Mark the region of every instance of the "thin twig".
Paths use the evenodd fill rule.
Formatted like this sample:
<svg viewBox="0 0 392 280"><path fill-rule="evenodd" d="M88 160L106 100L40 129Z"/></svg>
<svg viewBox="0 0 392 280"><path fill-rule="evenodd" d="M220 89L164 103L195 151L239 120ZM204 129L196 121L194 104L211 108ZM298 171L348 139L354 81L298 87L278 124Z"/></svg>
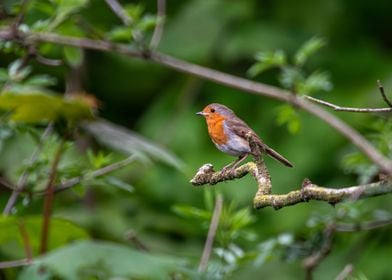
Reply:
<svg viewBox="0 0 392 280"><path fill-rule="evenodd" d="M46 188L46 196L44 202L43 216L43 220L41 234L40 254L44 254L47 250L48 245L49 241L49 232L51 215L54 196L54 190L55 186L54 185L57 175L58 169L58 165L60 161L61 155L62 155L65 143L65 140L61 140L54 157L50 171L49 177Z"/></svg>
<svg viewBox="0 0 392 280"><path fill-rule="evenodd" d="M329 224L331 225L327 225L324 231L323 236L323 242L319 250L318 250L304 260L302 264L306 271L306 279L309 280L313 279L313 272L316 267L328 256L331 251L333 243L332 242L335 232L335 225L333 224Z"/></svg>
<svg viewBox="0 0 392 280"><path fill-rule="evenodd" d="M392 224L392 219L389 219L385 220L379 220L367 222L353 223L352 224L348 223L337 223L336 226L336 231L343 232L354 232L358 231L371 230L386 226Z"/></svg>
<svg viewBox="0 0 392 280"><path fill-rule="evenodd" d="M27 180L30 174L29 170L31 166L33 166L36 162L44 144L46 140L51 133L53 129L53 123L50 123L46 128L41 137L38 144L37 145L31 156L30 161L28 166L19 178L16 188L14 188L12 193L3 211L3 215L9 215L17 200L20 193L23 192L26 186Z"/></svg>
<svg viewBox="0 0 392 280"><path fill-rule="evenodd" d="M124 25L133 27L133 31L132 34L133 38L138 46L143 50L145 49L144 47L142 34L141 34L140 30L136 29L135 22L127 13L121 5L117 0L105 0L107 4L116 15L116 16L120 18Z"/></svg>
<svg viewBox="0 0 392 280"><path fill-rule="evenodd" d="M145 252L149 252L149 250L147 246L141 241L133 230L128 230L125 234L125 239L133 243L133 244L137 250Z"/></svg>
<svg viewBox="0 0 392 280"><path fill-rule="evenodd" d="M63 191L73 187L74 186L80 183L84 180L91 180L105 175L115 171L124 167L130 164L136 160L138 156L134 155L133 155L129 157L122 160L106 166L104 167L91 172L85 175L71 178L55 186L55 193ZM38 195L43 195L47 192L44 190L45 191L41 191L34 193Z"/></svg>
<svg viewBox="0 0 392 280"><path fill-rule="evenodd" d="M31 242L23 220L17 222L21 236L22 237L24 250L25 250L26 258L31 261L33 256Z"/></svg>
<svg viewBox="0 0 392 280"><path fill-rule="evenodd" d="M22 0L19 13L18 14L12 24L11 27L12 33L13 31L16 36L18 33L18 29L23 20L26 11L27 5L29 0Z"/></svg>
<svg viewBox="0 0 392 280"><path fill-rule="evenodd" d="M0 269L8 268L17 267L25 266L33 264L33 261L32 261L28 259L22 259L20 260L8 261L0 262Z"/></svg>
<svg viewBox="0 0 392 280"><path fill-rule="evenodd" d="M0 178L0 184L7 188L7 189L14 190L15 190L16 186L15 186L11 183L6 180L5 178L1 177Z"/></svg>
<svg viewBox="0 0 392 280"><path fill-rule="evenodd" d="M134 51L129 49L129 46L121 44L115 44L104 41L73 37L44 33L24 33L25 40L35 42L51 42L57 44L67 45L84 48L105 51L115 52L126 55L150 60L167 67L208 80L247 92L279 100L296 106L312 114L331 126L355 145L386 173L392 176L392 161L383 156L375 147L358 132L341 120L327 111L303 98L295 97L288 91L279 88L256 82L188 62L166 55L159 53L152 53L148 56L142 51ZM10 34L9 30L0 30L0 38L7 40L16 40Z"/></svg>
<svg viewBox="0 0 392 280"><path fill-rule="evenodd" d="M166 11L166 0L157 0L157 21L152 37L150 44L150 50L154 51L155 50L156 50L159 44L163 34L165 17Z"/></svg>
<svg viewBox="0 0 392 280"><path fill-rule="evenodd" d="M309 96L303 96L307 99L313 102L329 107L336 111L350 112L359 113L373 113L388 112L392 112L392 108L364 108L346 107L342 107L326 101L322 100Z"/></svg>
<svg viewBox="0 0 392 280"><path fill-rule="evenodd" d="M344 280L348 278L352 273L354 268L352 264L347 264L343 269L338 275L335 279L336 280Z"/></svg>
<svg viewBox="0 0 392 280"><path fill-rule="evenodd" d="M380 80L377 80L378 85L380 93L381 93L383 99L387 104L391 109L392 107L392 103L387 97L385 93L384 88Z"/></svg>
<svg viewBox="0 0 392 280"><path fill-rule="evenodd" d="M221 194L218 194L216 198L215 205L211 221L209 228L207 237L199 265L198 270L200 272L205 272L208 264L209 258L211 254L212 248L218 226L221 213L223 204L223 198Z"/></svg>
<svg viewBox="0 0 392 280"><path fill-rule="evenodd" d="M128 26L132 24L133 22L133 20L131 18L125 11L117 0L105 0L105 1L107 4L116 15L117 17L121 19L124 24L124 25Z"/></svg>

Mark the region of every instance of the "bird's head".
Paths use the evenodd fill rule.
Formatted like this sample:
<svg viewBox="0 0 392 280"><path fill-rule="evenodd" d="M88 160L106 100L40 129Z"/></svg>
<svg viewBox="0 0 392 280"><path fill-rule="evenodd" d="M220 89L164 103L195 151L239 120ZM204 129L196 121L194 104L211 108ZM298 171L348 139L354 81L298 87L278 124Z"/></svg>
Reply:
<svg viewBox="0 0 392 280"><path fill-rule="evenodd" d="M225 106L221 104L215 103L214 103L207 105L202 111L195 113L198 115L204 116L207 119L212 119L214 118L223 116L226 117L230 116L234 114L232 110Z"/></svg>

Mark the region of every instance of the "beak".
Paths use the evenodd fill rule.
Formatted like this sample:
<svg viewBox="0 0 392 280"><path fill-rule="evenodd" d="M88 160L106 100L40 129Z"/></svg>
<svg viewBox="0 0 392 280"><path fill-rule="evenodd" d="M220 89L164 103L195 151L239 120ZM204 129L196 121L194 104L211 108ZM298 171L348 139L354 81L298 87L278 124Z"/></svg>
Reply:
<svg viewBox="0 0 392 280"><path fill-rule="evenodd" d="M207 114L205 112L201 111L199 112L197 112L196 115L204 116Z"/></svg>

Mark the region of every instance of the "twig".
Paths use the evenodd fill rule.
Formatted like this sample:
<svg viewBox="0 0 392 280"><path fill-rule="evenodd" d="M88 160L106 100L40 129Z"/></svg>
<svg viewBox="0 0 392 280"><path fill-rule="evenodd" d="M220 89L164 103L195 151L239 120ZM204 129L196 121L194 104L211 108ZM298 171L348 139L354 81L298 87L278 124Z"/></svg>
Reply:
<svg viewBox="0 0 392 280"><path fill-rule="evenodd" d="M384 88L380 80L377 80L377 85L378 83L379 90L381 94L383 99L387 104L391 109L392 107L392 103L387 97L385 93Z"/></svg>
<svg viewBox="0 0 392 280"><path fill-rule="evenodd" d="M123 160L119 161L104 167L91 172L85 175L71 178L55 186L55 193L63 191L73 187L74 186L80 183L84 180L91 180L101 176L103 176L107 174L122 168L128 165L133 162L137 159L137 155L133 155ZM46 192L45 190L43 191L39 191L34 194L40 195L44 195Z"/></svg>
<svg viewBox="0 0 392 280"><path fill-rule="evenodd" d="M5 178L1 177L0 178L0 184L7 188L11 190L15 190L16 186L15 186L11 183L6 180Z"/></svg>
<svg viewBox="0 0 392 280"><path fill-rule="evenodd" d="M314 270L329 254L331 250L332 246L332 240L335 233L335 225L333 224L329 224L331 225L326 226L323 236L323 242L319 250L315 252L304 260L302 264L306 271L306 279L309 280L313 279L313 275L312 274Z"/></svg>
<svg viewBox="0 0 392 280"><path fill-rule="evenodd" d="M336 111L350 112L361 113L373 113L388 112L392 112L392 108L364 108L346 107L342 107L323 100L318 99L310 96L304 96L304 97L309 100L316 103L329 107Z"/></svg>
<svg viewBox="0 0 392 280"><path fill-rule="evenodd" d="M32 154L29 165L22 174L19 179L16 188L14 188L12 193L3 211L3 215L9 215L16 202L18 197L21 192L23 192L26 186L27 180L30 174L29 168L35 164L38 158L38 156L42 149L43 145L47 138L51 133L53 129L53 123L50 123L46 128L41 137L38 144Z"/></svg>
<svg viewBox="0 0 392 280"><path fill-rule="evenodd" d="M46 196L44 201L43 218L43 222L42 226L41 235L40 254L44 254L47 250L49 239L50 218L51 218L53 200L54 198L54 190L55 186L54 185L57 175L58 169L58 165L64 148L65 140L61 140L54 157L50 171L49 177L46 188Z"/></svg>
<svg viewBox="0 0 392 280"><path fill-rule="evenodd" d="M335 279L336 280L344 280L348 278L352 273L354 268L352 264L347 264L343 269L338 275Z"/></svg>
<svg viewBox="0 0 392 280"><path fill-rule="evenodd" d="M347 187L338 189L321 187L305 179L300 190L292 191L286 194L277 195L273 194L264 194L258 191L254 197L253 204L256 209L272 206L276 210L284 207L293 205L311 200L325 201L333 205L348 200L355 200L392 193L392 181L381 181L369 184ZM193 185L198 186L207 184L214 185L220 182L241 178L249 173L255 178L260 190L260 185L265 184L265 178L261 176L255 162L249 162L237 168L232 172L215 172L213 168L212 164L206 164L201 167L194 177L190 181Z"/></svg>
<svg viewBox="0 0 392 280"><path fill-rule="evenodd" d="M149 250L147 246L141 241L133 230L128 230L125 234L125 236L126 240L127 240L133 243L133 244L139 251L148 252Z"/></svg>
<svg viewBox="0 0 392 280"><path fill-rule="evenodd" d="M8 268L17 267L25 266L33 264L34 262L28 259L23 259L19 260L9 261L0 262L0 269Z"/></svg>
<svg viewBox="0 0 392 280"><path fill-rule="evenodd" d="M115 44L104 41L96 40L92 40L85 38L80 38L44 33L33 33L24 33L26 41L37 42L47 42L84 48L105 51L115 52L129 56L141 58L150 60L167 67L221 84L247 92L272 98L292 104L314 115L328 124L349 140L356 146L386 173L392 176L392 161L383 156L374 146L355 130L338 118L317 105L313 104L305 99L294 96L288 91L279 88L256 82L198 65L174 58L170 56L159 53L152 53L148 56L142 51L134 51L129 49L129 46L121 44ZM9 30L0 30L0 38L7 40L15 40L10 34Z"/></svg>
<svg viewBox="0 0 392 280"><path fill-rule="evenodd" d="M107 4L116 15L117 17L121 19L124 24L124 25L128 26L132 24L133 22L133 20L131 18L125 11L117 0L105 0L105 1Z"/></svg>
<svg viewBox="0 0 392 280"><path fill-rule="evenodd" d="M208 264L209 258L211 254L213 244L216 233L218 226L221 213L223 204L223 198L221 194L218 194L216 198L215 205L211 221L209 228L207 237L199 265L198 270L200 272L205 272Z"/></svg>
<svg viewBox="0 0 392 280"><path fill-rule="evenodd" d="M133 27L134 29L132 33L133 38L138 46L142 49L141 50L145 51L142 34L140 32L134 25L135 25L135 21L130 17L117 0L105 0L108 5L111 9L116 15L116 16L120 18L124 25Z"/></svg>
<svg viewBox="0 0 392 280"><path fill-rule="evenodd" d="M53 66L59 66L63 64L62 60L54 59L50 59L45 57L41 55L37 52L35 54L35 58L37 61L38 62L44 65Z"/></svg>
<svg viewBox="0 0 392 280"><path fill-rule="evenodd" d="M157 21L152 37L150 44L150 50L154 51L158 46L162 37L164 26L165 17L166 11L166 0L157 0Z"/></svg>
<svg viewBox="0 0 392 280"><path fill-rule="evenodd" d="M392 219L389 219L385 220L379 220L367 222L353 223L355 224L345 223L337 223L336 226L336 231L343 232L354 232L359 231L370 230L386 226L392 224Z"/></svg>
<svg viewBox="0 0 392 280"><path fill-rule="evenodd" d="M23 242L24 250L25 250L26 258L31 261L33 256L31 243L30 240L29 236L24 223L23 221L18 221L18 225L19 229Z"/></svg>
<svg viewBox="0 0 392 280"><path fill-rule="evenodd" d="M18 14L13 22L11 26L11 29L15 36L17 36L18 32L18 29L23 20L24 16L27 6L29 0L22 0L19 13Z"/></svg>

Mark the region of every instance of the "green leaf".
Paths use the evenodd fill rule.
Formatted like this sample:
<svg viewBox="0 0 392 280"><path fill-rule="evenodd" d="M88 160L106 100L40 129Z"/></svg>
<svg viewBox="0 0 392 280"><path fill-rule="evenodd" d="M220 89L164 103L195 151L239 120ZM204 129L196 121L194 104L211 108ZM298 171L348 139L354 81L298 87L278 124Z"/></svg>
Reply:
<svg viewBox="0 0 392 280"><path fill-rule="evenodd" d="M260 52L256 54L255 58L258 62L256 63L249 69L247 74L252 77L254 77L259 74L271 68L284 66L287 62L286 54L281 50L278 50L274 52Z"/></svg>
<svg viewBox="0 0 392 280"><path fill-rule="evenodd" d="M2 68L0 68L0 83L2 83L6 82L9 78L8 71L6 69Z"/></svg>
<svg viewBox="0 0 392 280"><path fill-rule="evenodd" d="M85 6L86 6L89 1L87 0L53 0L54 5L56 5L56 11L54 19L52 21L48 27L48 31L50 31L57 27L59 25L68 18L71 14L75 13Z"/></svg>
<svg viewBox="0 0 392 280"><path fill-rule="evenodd" d="M159 160L168 164L178 169L183 170L184 164L178 157L159 145L132 131L124 127L102 120L83 123L82 126L87 132L94 136L99 143L127 155L137 154L142 158L147 156L151 158Z"/></svg>
<svg viewBox="0 0 392 280"><path fill-rule="evenodd" d="M95 279L99 275L99 279L171 279L172 276L181 273L190 276L185 267L185 262L181 259L166 255L154 255L141 252L126 246L108 242L102 242L82 241L57 250L37 259L32 265L24 269L19 278L21 280L48 279L52 279L57 277L63 279ZM41 269L45 266L45 270Z"/></svg>
<svg viewBox="0 0 392 280"><path fill-rule="evenodd" d="M32 86L43 87L47 87L55 85L56 81L56 79L48 75L34 75L26 80L24 83L25 85Z"/></svg>
<svg viewBox="0 0 392 280"><path fill-rule="evenodd" d="M208 211L198 208L187 205L177 204L172 207L172 210L178 215L187 218L192 218L204 220L210 220L211 218L211 213Z"/></svg>
<svg viewBox="0 0 392 280"><path fill-rule="evenodd" d="M157 22L157 17L155 16L149 15L145 15L140 21L137 26L142 32L145 32L151 30L156 26Z"/></svg>
<svg viewBox="0 0 392 280"><path fill-rule="evenodd" d="M316 52L321 48L326 45L326 41L322 38L318 37L313 37L302 45L299 50L298 50L294 56L294 61L295 65L299 66L303 66L311 55L312 55Z"/></svg>
<svg viewBox="0 0 392 280"><path fill-rule="evenodd" d="M12 258L20 258L25 257L25 253L24 249L23 240L20 230L20 225L26 229L34 256L38 254L40 244L41 236L42 216L28 216L23 218L12 216L2 216L0 219L0 250ZM75 240L90 238L89 237L86 231L73 223L64 219L56 218L52 218L50 225L49 249L53 249L64 245Z"/></svg>
<svg viewBox="0 0 392 280"><path fill-rule="evenodd" d="M306 80L298 84L297 91L297 92L301 94L305 94L309 95L315 92L320 91L328 91L332 90L333 86L330 80L328 73L324 72L320 72L316 71L317 72L314 72L306 78Z"/></svg>
<svg viewBox="0 0 392 280"><path fill-rule="evenodd" d="M108 33L107 34L107 39L112 41L114 42L118 42L127 43L131 41L132 41L132 28L128 26L119 26L114 28Z"/></svg>
<svg viewBox="0 0 392 280"><path fill-rule="evenodd" d="M283 87L288 89L291 90L296 90L299 84L303 82L303 75L299 68L289 66L285 66L284 68L283 66L281 73L279 77L279 80Z"/></svg>
<svg viewBox="0 0 392 280"><path fill-rule="evenodd" d="M11 112L10 119L17 122L32 123L49 122L62 117L70 121L71 121L93 118L92 112L89 106L81 101L76 99L65 99L61 97L44 93L19 93L19 94L7 92L0 95L0 109L6 110Z"/></svg>
<svg viewBox="0 0 392 280"><path fill-rule="evenodd" d="M109 185L116 187L122 190L124 190L128 192L132 193L134 190L133 186L113 176L107 176L103 178L104 182Z"/></svg>
<svg viewBox="0 0 392 280"><path fill-rule="evenodd" d="M90 148L87 152L87 157L91 166L95 169L97 169L102 168L102 167L111 163L112 163L113 159L113 155L109 153L109 154L104 153L103 151L99 151L96 153L94 153Z"/></svg>
<svg viewBox="0 0 392 280"><path fill-rule="evenodd" d="M276 121L278 125L286 125L288 129L288 130L291 134L295 134L299 132L301 125L300 119L297 113L293 107L289 105L283 105L279 107L278 108L278 113Z"/></svg>
<svg viewBox="0 0 392 280"><path fill-rule="evenodd" d="M80 48L72 47L64 47L63 52L64 50L64 55L65 59L70 66L75 68L81 65L83 61L83 52Z"/></svg>
<svg viewBox="0 0 392 280"><path fill-rule="evenodd" d="M27 66L28 67L22 67L21 69L22 64L22 60L20 58L9 65L8 70L8 76L9 76L11 80L16 81L16 82L21 81L27 77L31 72L32 71L31 67Z"/></svg>

